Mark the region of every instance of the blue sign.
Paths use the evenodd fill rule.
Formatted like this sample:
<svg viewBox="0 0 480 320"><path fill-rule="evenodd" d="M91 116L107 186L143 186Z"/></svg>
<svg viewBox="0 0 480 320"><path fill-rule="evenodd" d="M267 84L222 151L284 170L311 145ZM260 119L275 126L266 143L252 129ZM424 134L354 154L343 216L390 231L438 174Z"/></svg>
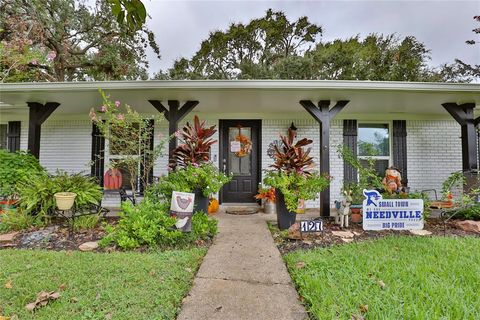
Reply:
<svg viewBox="0 0 480 320"><path fill-rule="evenodd" d="M364 190L363 191L365 198L363 202L363 230L382 230L386 229L403 230L421 230L424 226L423 212L424 204L423 199L383 199L381 194L375 190Z"/></svg>

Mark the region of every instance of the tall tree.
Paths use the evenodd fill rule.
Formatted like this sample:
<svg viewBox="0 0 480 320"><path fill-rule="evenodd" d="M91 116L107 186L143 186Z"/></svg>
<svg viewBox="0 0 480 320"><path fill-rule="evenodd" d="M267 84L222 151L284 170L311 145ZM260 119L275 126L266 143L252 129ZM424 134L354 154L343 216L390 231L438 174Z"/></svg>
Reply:
<svg viewBox="0 0 480 320"><path fill-rule="evenodd" d="M275 12L269 9L264 17L252 20L246 25L239 23L233 24L225 31L216 31L211 33L191 59L181 58L175 61L173 67L166 72L160 71L154 78L159 79L332 79L355 80L416 81L462 81L461 70L446 65L433 68L429 66L430 51L412 35L402 38L396 35L387 35L371 34L362 39L358 36L344 40L339 39L329 42L321 42L322 28L310 22L307 17L302 17L291 23L283 12Z"/></svg>
<svg viewBox="0 0 480 320"><path fill-rule="evenodd" d="M310 23L307 17L302 17L293 22L289 21L283 12L275 12L269 8L264 17L252 20L249 24L235 23L231 24L227 31L217 31L210 33L209 38L202 42L199 50L190 60L182 58L174 62L174 67L168 72L171 79L197 79L201 78L212 79L233 79L268 78L272 77L273 65L278 61L284 58L294 57L302 54L310 48L321 35L322 30L320 26ZM164 78L166 74L160 73L156 78Z"/></svg>
<svg viewBox="0 0 480 320"><path fill-rule="evenodd" d="M150 46L159 58L159 49L155 41L153 33L145 27L134 31L112 19L110 5L104 0L98 0L90 6L83 0L4 0L0 6L0 70L4 75L3 81L65 81L88 80L111 80L147 78L148 62L146 58L146 49ZM16 67L12 68L12 59L4 57L13 51L22 59L17 59ZM33 54L41 56L33 60L28 59Z"/></svg>
<svg viewBox="0 0 480 320"><path fill-rule="evenodd" d="M455 59L455 64L449 66L451 72L464 75L464 81L471 81L475 80L480 81L480 64L470 64L463 61L459 59ZM472 39L465 41L467 45L474 46L479 46L480 42L479 40ZM476 36L480 35L480 25L472 30ZM472 18L478 23L480 23L480 14ZM479 53L476 57L480 57ZM478 54L478 48L474 48L477 50Z"/></svg>

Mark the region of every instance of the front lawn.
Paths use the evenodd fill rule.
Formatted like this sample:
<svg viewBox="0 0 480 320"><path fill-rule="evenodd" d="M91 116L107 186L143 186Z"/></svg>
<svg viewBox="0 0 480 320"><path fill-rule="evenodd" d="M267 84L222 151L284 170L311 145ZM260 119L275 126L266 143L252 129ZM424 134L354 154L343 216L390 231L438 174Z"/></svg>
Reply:
<svg viewBox="0 0 480 320"><path fill-rule="evenodd" d="M183 297L188 293L195 273L207 249L194 249L170 251L158 253L117 252L108 254L73 252L64 252L21 250L0 250L0 316L17 316L21 319L174 319L181 305ZM39 291L60 291L61 297L32 313L24 309L27 304L34 301Z"/></svg>
<svg viewBox="0 0 480 320"><path fill-rule="evenodd" d="M327 248L293 252L284 256L293 279L312 316L318 319L396 319L480 319L480 295L478 294L480 286L480 238L426 237L388 237L375 241L368 241Z"/></svg>

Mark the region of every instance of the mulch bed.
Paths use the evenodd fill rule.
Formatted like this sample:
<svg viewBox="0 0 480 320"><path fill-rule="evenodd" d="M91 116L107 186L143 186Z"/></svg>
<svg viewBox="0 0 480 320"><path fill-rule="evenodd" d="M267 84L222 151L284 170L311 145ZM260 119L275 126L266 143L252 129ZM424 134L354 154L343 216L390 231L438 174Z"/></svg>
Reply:
<svg viewBox="0 0 480 320"><path fill-rule="evenodd" d="M303 234L301 239L297 240L293 239L289 239L286 235L286 231L281 232L275 227L271 228L274 240L282 254L301 249L309 249L319 247L328 247L334 245L341 245L347 243L341 237L333 235L332 231L351 231L354 235L352 242L357 242L382 238L388 236L416 236L408 231L389 230L375 231L364 231L361 224L351 223L348 229L341 229L332 219L323 220L324 231L316 234L311 233ZM444 233L444 224L438 219L429 219L425 224L424 230L432 232L432 236L455 236L460 237L471 236L480 237L479 233L467 232L457 228L454 221L449 221L446 225L446 230Z"/></svg>
<svg viewBox="0 0 480 320"><path fill-rule="evenodd" d="M65 250L71 251L78 250L80 245L87 242L99 241L107 234L102 226L98 226L92 229L74 231L71 235L68 228L61 220L56 220L47 227L43 228L34 228L18 232L13 241L7 244L0 244L0 249L14 248L17 249L42 249L58 251ZM100 247L94 250L96 252L105 252L122 251L121 249L111 246L104 248ZM199 239L196 243L196 247L207 247L211 244L212 240L205 241ZM116 224L119 217L108 217L105 221L109 224ZM146 246L133 250L139 252L144 252L152 250Z"/></svg>

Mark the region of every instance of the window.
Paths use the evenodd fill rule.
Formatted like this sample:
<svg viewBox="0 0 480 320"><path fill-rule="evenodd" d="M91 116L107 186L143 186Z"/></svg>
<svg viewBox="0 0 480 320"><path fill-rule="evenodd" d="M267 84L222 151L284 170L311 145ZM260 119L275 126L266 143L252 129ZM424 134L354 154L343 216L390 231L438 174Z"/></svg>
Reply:
<svg viewBox="0 0 480 320"><path fill-rule="evenodd" d="M0 149L7 149L7 139L8 125L6 124L0 124Z"/></svg>
<svg viewBox="0 0 480 320"><path fill-rule="evenodd" d="M367 165L365 158L372 157L375 161L375 169L380 176L383 176L390 163L390 131L389 124L385 123L360 123L358 126L358 156L362 164Z"/></svg>

